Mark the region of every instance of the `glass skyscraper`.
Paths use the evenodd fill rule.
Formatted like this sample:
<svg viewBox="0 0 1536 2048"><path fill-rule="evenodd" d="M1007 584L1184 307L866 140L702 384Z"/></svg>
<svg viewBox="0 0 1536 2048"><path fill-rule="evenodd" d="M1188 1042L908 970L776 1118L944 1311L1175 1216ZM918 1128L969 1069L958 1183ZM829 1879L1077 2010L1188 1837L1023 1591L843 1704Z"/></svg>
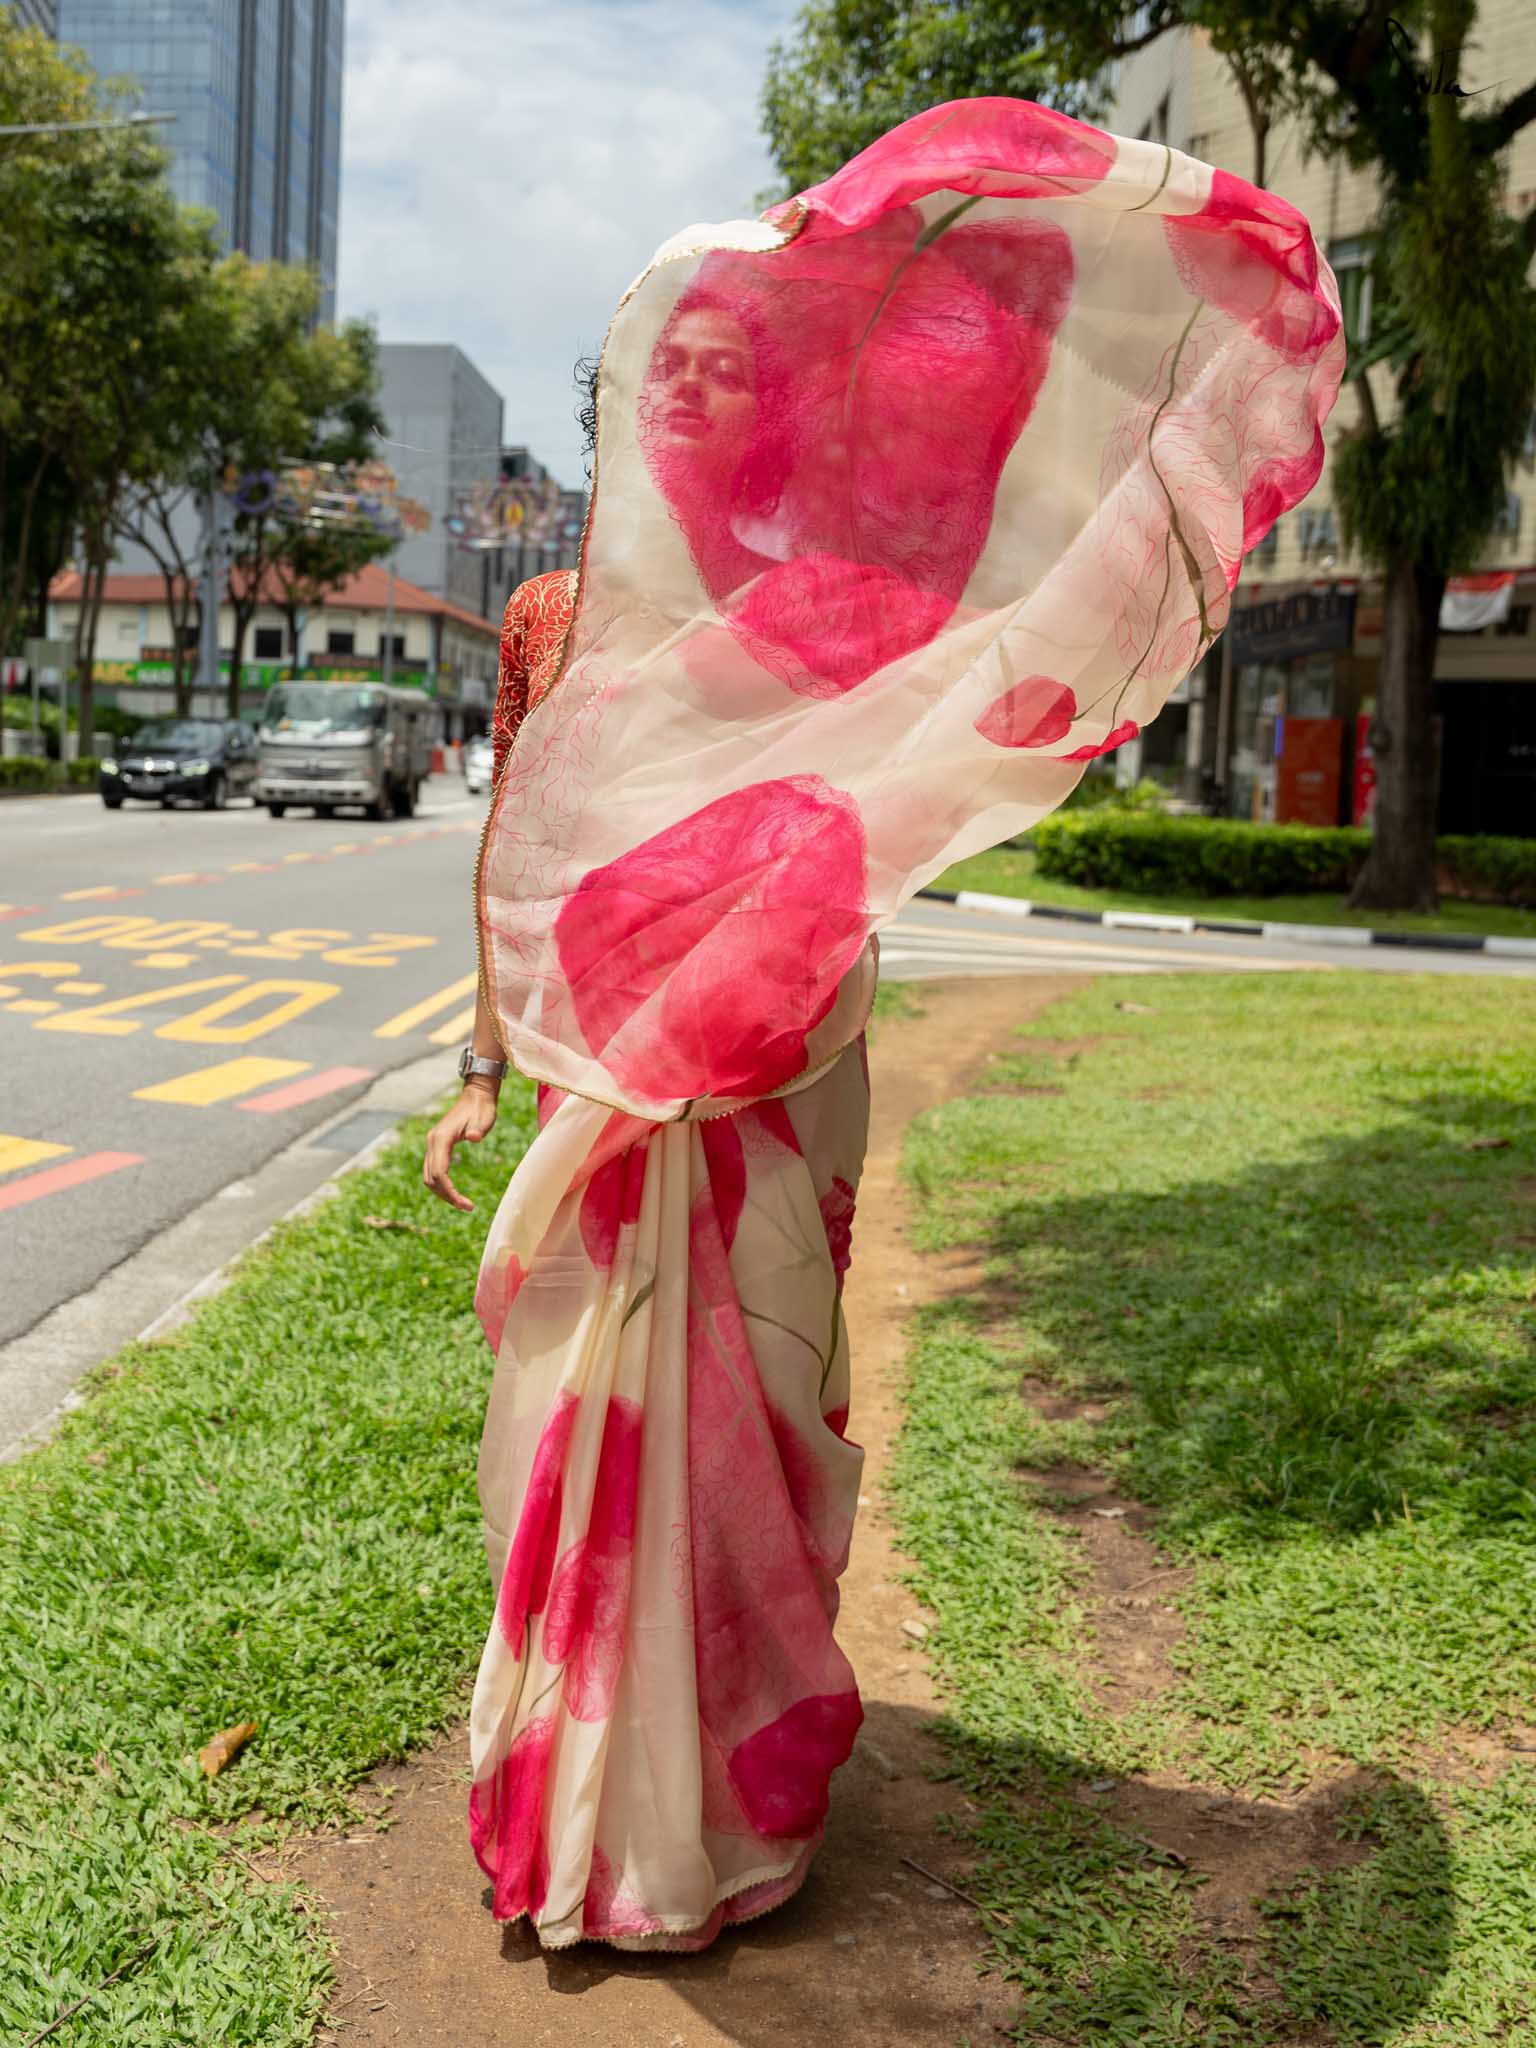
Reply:
<svg viewBox="0 0 1536 2048"><path fill-rule="evenodd" d="M173 153L172 184L179 200L212 210L226 245L261 260L307 263L318 271L322 287L321 319L334 316L345 0L57 0L57 34L62 43L80 45L100 78L133 81L144 109L176 116L162 132Z"/></svg>

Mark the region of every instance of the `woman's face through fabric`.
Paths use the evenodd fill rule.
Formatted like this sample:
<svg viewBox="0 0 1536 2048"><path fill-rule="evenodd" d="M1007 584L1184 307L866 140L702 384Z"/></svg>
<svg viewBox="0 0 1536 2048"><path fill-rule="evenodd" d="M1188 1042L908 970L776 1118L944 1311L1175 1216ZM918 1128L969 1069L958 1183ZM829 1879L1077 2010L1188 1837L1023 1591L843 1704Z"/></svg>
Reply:
<svg viewBox="0 0 1536 2048"><path fill-rule="evenodd" d="M749 451L757 410L757 380L752 348L744 324L723 309L702 307L680 313L669 323L654 352L642 398L642 431L648 453L668 481L668 472L688 471L693 482L728 490Z"/></svg>

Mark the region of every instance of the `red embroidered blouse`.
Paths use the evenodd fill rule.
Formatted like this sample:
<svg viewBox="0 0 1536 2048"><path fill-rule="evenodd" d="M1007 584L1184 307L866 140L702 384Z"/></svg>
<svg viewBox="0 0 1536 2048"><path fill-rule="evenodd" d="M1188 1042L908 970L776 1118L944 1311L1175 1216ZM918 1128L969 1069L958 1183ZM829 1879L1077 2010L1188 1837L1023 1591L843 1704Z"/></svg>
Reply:
<svg viewBox="0 0 1536 2048"><path fill-rule="evenodd" d="M522 720L550 687L573 615L576 571L566 570L537 575L521 584L508 600L501 632L497 695L491 728L495 777L500 778L507 754Z"/></svg>

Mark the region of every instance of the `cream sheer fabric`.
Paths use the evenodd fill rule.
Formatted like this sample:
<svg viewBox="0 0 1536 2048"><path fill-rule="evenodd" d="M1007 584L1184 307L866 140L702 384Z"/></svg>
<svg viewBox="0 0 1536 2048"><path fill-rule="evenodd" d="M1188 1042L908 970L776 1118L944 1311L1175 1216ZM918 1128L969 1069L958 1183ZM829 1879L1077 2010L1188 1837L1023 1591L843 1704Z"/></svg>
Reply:
<svg viewBox="0 0 1536 2048"><path fill-rule="evenodd" d="M855 1739L859 1696L831 1633L859 1483L839 1296L868 1112L861 1035L875 985L878 927L949 862L1025 828L1063 801L1089 761L1145 725L1223 627L1242 556L1315 481L1344 359L1336 285L1304 219L1281 200L1162 145L1118 138L1027 102L978 99L919 116L767 220L693 228L669 241L623 299L601 354L597 483L562 674L524 721L494 798L477 883L485 982L510 1058L542 1083L544 1124L501 1203L486 1245L476 1303L497 1360L479 1479L498 1603L474 1694L472 1832L503 1918L528 1913L543 1940L696 1947L796 1888L822 1834L829 1778Z"/></svg>

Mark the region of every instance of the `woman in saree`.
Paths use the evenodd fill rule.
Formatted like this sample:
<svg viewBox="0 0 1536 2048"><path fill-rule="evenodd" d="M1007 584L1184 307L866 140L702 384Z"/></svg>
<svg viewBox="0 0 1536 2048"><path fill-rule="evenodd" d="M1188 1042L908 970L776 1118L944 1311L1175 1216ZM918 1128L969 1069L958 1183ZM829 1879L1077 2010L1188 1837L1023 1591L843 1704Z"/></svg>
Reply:
<svg viewBox="0 0 1536 2048"><path fill-rule="evenodd" d="M450 1202L452 1146L490 1129L502 1061L539 1082L539 1129L496 1210L483 1251L475 1304L495 1359L478 1472L495 1604L471 1704L471 1838L501 1920L527 1916L542 1943L696 1950L800 1887L825 1830L831 1776L852 1750L862 1707L834 1628L860 1483L841 1297L869 1112L864 1033L876 983L879 927L946 864L1023 829L1063 801L1090 761L1144 725L1220 632L1243 555L1313 483L1343 364L1337 290L1304 219L1282 201L1160 144L1127 141L1027 102L981 99L930 110L764 220L690 229L666 244L619 305L598 364L595 489L578 572L525 584L508 605L498 712L501 757L475 879L482 982L473 1049L485 1065L430 1138L424 1178Z"/></svg>

